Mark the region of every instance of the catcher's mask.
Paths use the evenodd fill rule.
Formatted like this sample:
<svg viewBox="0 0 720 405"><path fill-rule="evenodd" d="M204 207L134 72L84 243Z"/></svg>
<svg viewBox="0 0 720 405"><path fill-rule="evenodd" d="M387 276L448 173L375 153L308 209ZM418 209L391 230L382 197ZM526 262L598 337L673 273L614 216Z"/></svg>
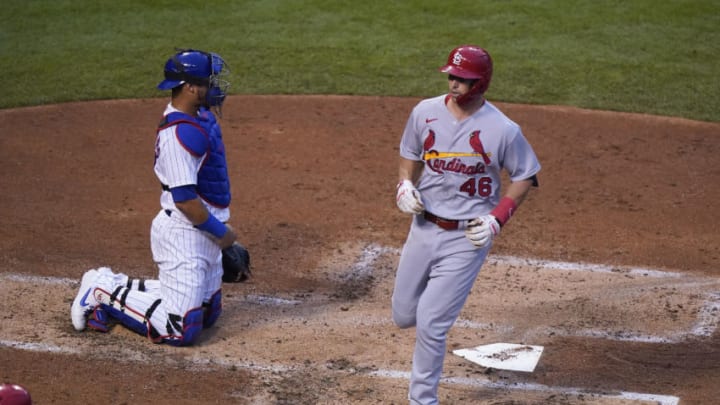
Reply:
<svg viewBox="0 0 720 405"><path fill-rule="evenodd" d="M230 69L219 54L190 49L184 49L178 51L174 56L167 60L164 70L164 80L158 84L157 88L161 90L169 90L186 83L208 87L206 102L206 107L213 107L221 116L221 108L230 84L226 78Z"/></svg>
<svg viewBox="0 0 720 405"><path fill-rule="evenodd" d="M461 45L450 52L446 65L439 68L439 71L445 73L464 79L470 79L474 81L469 92L457 98L458 104L463 105L482 96L487 90L491 81L493 66L492 60L488 52L482 48L474 45Z"/></svg>

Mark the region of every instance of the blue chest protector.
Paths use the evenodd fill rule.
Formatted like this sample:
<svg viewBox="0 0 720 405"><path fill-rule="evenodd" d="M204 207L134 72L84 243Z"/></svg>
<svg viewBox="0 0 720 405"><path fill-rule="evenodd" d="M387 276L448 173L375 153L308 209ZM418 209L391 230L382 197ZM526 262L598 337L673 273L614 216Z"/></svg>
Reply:
<svg viewBox="0 0 720 405"><path fill-rule="evenodd" d="M225 208L230 205L231 197L230 187L224 146L220 127L213 113L205 109L201 109L197 117L179 112L174 112L165 116L158 128L158 132L170 126L177 125L176 133L178 140L188 152L196 156L201 156L207 153L198 173L196 189L199 196L208 203L216 207Z"/></svg>

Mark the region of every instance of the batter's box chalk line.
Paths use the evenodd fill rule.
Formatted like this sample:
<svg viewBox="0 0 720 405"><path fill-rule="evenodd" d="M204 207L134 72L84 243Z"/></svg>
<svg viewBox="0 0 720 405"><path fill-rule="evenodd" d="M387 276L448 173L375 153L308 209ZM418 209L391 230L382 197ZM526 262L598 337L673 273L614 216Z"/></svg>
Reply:
<svg viewBox="0 0 720 405"><path fill-rule="evenodd" d="M258 295L250 294L233 299L227 301L239 301L252 303L263 306L294 306L302 304L302 301L295 299L280 298L280 297L264 295ZM227 300L224 296L222 300Z"/></svg>
<svg viewBox="0 0 720 405"><path fill-rule="evenodd" d="M591 396L595 398L600 398L612 400L627 400L647 402L651 402L660 405L679 405L680 398L675 396L646 393L626 392L623 391L611 394L597 393L591 393L587 389L568 387L549 386L540 384L494 381L481 377L475 378L453 377L443 377L440 382L447 384L488 389L495 389L511 391L523 391L549 393L561 395L569 395L581 397L586 397ZM368 373L375 377L410 380L410 372L391 370L379 370Z"/></svg>
<svg viewBox="0 0 720 405"><path fill-rule="evenodd" d="M702 307L699 309L696 322L689 331L672 333L665 337L629 332L614 332L590 330L579 330L571 332L558 329L549 329L548 331L557 335L589 337L620 341L628 341L646 343L679 343L694 338L706 338L712 336L720 325L720 293L708 293Z"/></svg>
<svg viewBox="0 0 720 405"><path fill-rule="evenodd" d="M678 272L639 267L611 266L601 264L552 261L539 259L497 255L490 255L486 264L495 265L505 265L524 266L551 271L570 271L600 273L606 273L621 276L628 275L661 279L691 279L691 281L671 284L675 288L694 287L710 287L720 285L720 281L713 279L700 279ZM619 341L628 341L648 343L678 343L692 338L712 336L720 325L720 293L714 292L707 294L704 302L698 313L696 322L689 331L671 333L666 336L657 336L646 334L623 331L582 330L570 331L562 329L552 328L545 331L560 336L575 336L597 338ZM455 323L459 326L469 327L468 321ZM512 329L512 327L505 327L505 329Z"/></svg>
<svg viewBox="0 0 720 405"><path fill-rule="evenodd" d="M612 266L601 264L553 261L548 260L499 255L489 255L487 262L491 264L509 265L524 266L543 269L554 270L562 270L588 272L603 273L611 273L627 275L647 276L658 278L679 278L686 277L686 274L647 268L619 266Z"/></svg>
<svg viewBox="0 0 720 405"><path fill-rule="evenodd" d="M400 250L395 248L385 247L374 243L365 245L362 250L357 260L353 263L348 272L341 276L343 280L351 280L364 279L372 275L375 264L380 257L388 253L398 254Z"/></svg>
<svg viewBox="0 0 720 405"><path fill-rule="evenodd" d="M697 336L706 337L712 336L720 325L720 292L708 293L708 299L705 304L701 309L698 316L699 318L697 323L690 334Z"/></svg>

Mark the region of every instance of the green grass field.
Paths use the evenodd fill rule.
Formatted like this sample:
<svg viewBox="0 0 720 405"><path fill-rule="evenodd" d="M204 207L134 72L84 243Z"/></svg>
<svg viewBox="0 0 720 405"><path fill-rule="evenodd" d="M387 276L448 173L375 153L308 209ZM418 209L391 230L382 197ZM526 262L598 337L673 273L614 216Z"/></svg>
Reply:
<svg viewBox="0 0 720 405"><path fill-rule="evenodd" d="M5 0L0 15L0 70L6 79L0 98L0 108L90 99L164 97L154 86L161 78L163 64L176 47L193 47L220 53L232 67L232 94L326 94L428 96L445 92L446 81L436 70L454 46L470 42L485 47L495 59L495 73L488 97L497 101L570 105L588 108L678 116L720 122L720 1L687 0L569 1L502 0L441 2L435 1L296 1L284 0L203 2L74 0Z"/></svg>

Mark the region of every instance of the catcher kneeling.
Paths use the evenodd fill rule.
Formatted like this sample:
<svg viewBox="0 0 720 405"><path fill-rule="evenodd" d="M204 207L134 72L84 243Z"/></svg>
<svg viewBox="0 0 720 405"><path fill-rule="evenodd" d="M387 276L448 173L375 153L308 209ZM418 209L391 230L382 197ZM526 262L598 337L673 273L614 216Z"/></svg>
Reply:
<svg viewBox="0 0 720 405"><path fill-rule="evenodd" d="M159 270L158 280L131 279L127 275L114 273L107 267L89 270L83 275L79 291L71 306L71 319L76 330L83 330L87 327L105 332L116 322L157 342L181 346L194 344L203 328L213 326L222 311L221 296L221 282L243 282L250 276L250 257L247 249L238 243L235 231L226 224L230 217L230 185L220 125L211 109L220 116L228 83L222 78L227 71L223 59L217 54L189 49L180 51L166 61L164 73L165 79L157 87L162 90L172 90L172 96L157 130L154 171L161 185L160 210L152 221L151 234L151 251Z"/></svg>

